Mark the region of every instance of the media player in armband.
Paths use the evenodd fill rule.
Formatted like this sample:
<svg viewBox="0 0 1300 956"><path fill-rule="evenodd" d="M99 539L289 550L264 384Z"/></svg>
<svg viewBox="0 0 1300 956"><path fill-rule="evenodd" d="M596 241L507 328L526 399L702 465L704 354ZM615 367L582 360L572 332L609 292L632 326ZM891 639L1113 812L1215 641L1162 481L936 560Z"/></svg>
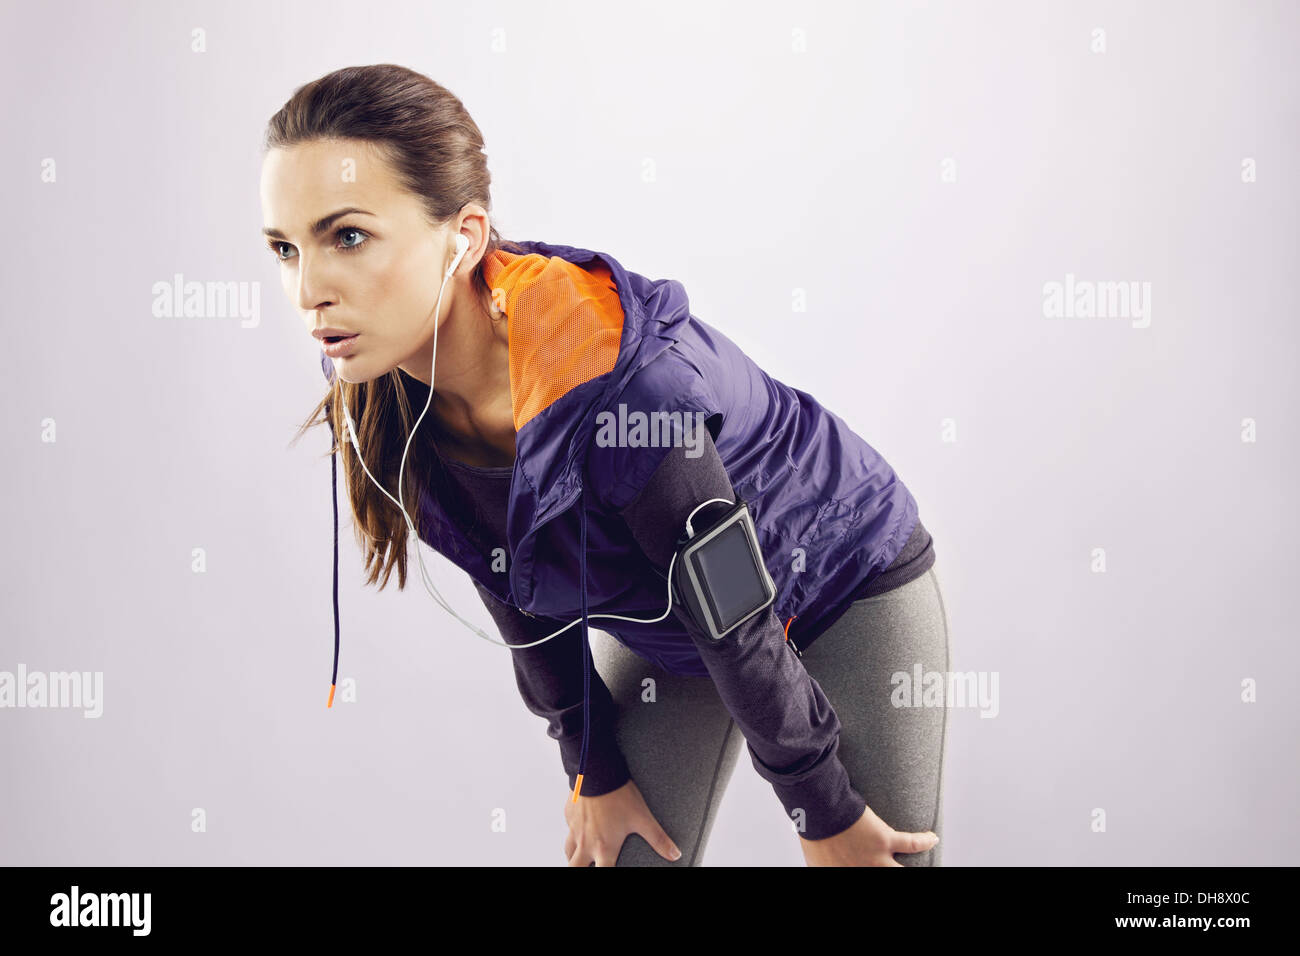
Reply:
<svg viewBox="0 0 1300 956"><path fill-rule="evenodd" d="M714 641L721 641L740 624L772 605L776 596L776 587L766 568L753 521L745 502L738 497L734 504L713 498L699 507L719 502L732 505L716 517L711 525L695 533L688 518L686 536L680 539L674 556L675 572L672 577L673 598L700 631Z"/></svg>

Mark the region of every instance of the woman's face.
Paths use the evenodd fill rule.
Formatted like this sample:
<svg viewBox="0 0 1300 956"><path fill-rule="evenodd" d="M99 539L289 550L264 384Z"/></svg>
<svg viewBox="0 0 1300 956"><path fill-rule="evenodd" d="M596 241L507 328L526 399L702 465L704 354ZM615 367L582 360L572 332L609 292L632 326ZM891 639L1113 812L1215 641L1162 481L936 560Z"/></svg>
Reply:
<svg viewBox="0 0 1300 956"><path fill-rule="evenodd" d="M309 333L317 335L327 329L357 336L333 359L338 377L349 383L366 382L385 374L412 357L431 341L440 282L452 254L450 231L430 226L419 199L400 187L387 163L363 140L316 141L268 152L263 163L260 189L266 240L277 262L283 289L299 312ZM449 280L441 304L439 322L449 314L454 280Z"/></svg>

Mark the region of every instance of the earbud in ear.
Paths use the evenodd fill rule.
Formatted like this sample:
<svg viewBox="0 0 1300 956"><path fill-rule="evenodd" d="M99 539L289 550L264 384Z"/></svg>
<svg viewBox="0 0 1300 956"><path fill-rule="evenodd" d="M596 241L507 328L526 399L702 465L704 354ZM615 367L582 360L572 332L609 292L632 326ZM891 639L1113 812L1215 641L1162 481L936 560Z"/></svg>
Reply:
<svg viewBox="0 0 1300 956"><path fill-rule="evenodd" d="M455 238L456 251L453 259L446 272L446 276L449 277L453 274L469 247L469 239L462 233L458 233Z"/></svg>

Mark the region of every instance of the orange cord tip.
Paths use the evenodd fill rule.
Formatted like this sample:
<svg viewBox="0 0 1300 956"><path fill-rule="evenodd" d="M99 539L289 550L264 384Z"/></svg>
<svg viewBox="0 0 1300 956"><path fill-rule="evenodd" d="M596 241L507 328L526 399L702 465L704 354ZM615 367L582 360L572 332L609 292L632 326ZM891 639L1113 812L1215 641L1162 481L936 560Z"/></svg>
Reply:
<svg viewBox="0 0 1300 956"><path fill-rule="evenodd" d="M576 802L578 798L581 789L583 778L583 774L579 773L576 777L575 785L572 802Z"/></svg>
<svg viewBox="0 0 1300 956"><path fill-rule="evenodd" d="M332 708L332 703L335 691L335 685L331 683L329 697L327 704L327 708Z"/></svg>

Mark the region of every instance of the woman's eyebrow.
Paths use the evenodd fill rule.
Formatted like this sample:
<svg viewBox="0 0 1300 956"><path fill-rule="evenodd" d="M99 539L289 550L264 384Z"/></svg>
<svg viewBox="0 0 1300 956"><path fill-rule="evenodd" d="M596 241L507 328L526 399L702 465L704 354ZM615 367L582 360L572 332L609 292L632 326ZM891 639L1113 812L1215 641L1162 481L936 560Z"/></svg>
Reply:
<svg viewBox="0 0 1300 956"><path fill-rule="evenodd" d="M353 213L374 216L371 212L355 207L346 207L330 214L320 219L314 223L311 229L313 236L319 236L327 231L335 220L347 214ZM273 227L264 227L262 231L265 236L287 241L287 237L279 230Z"/></svg>

